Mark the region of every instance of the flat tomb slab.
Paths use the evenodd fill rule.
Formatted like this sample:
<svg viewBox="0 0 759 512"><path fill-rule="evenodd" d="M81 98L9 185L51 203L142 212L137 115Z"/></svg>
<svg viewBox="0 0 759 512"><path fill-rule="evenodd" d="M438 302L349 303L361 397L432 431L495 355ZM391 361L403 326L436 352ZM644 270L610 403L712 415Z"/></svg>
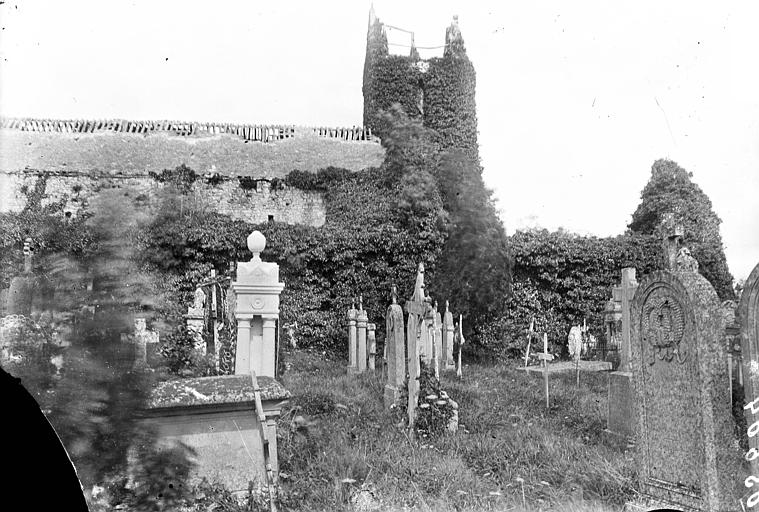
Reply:
<svg viewBox="0 0 759 512"><path fill-rule="evenodd" d="M569 372L576 371L579 366L579 371L592 372L612 371L612 363L604 361L580 361L578 364L573 361L561 361L547 364L547 370L549 374L554 373ZM542 374L544 370L542 365L531 365L526 368L526 371L532 373ZM519 369L524 371L525 367L519 367Z"/></svg>
<svg viewBox="0 0 759 512"><path fill-rule="evenodd" d="M161 383L154 389L142 419L143 424L156 429L160 444L168 448L180 443L186 444L195 451L194 461L197 465L190 477L190 484L195 485L203 478L222 483L233 492L246 491L251 480L257 488L267 483L260 423L256 414L255 399L251 376L245 375L230 375L166 381ZM266 431L270 446L270 461L276 478L278 471L276 435L276 420L285 402L291 395L279 382L269 377L258 377L266 423L263 427Z"/></svg>

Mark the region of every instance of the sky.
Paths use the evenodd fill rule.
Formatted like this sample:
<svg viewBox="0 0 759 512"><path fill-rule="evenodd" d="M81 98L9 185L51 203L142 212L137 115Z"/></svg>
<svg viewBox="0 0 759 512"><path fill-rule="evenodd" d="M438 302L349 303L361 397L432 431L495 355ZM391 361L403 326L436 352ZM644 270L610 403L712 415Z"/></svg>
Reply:
<svg viewBox="0 0 759 512"><path fill-rule="evenodd" d="M477 107L480 149L486 185L492 189L507 232L536 226L607 237L625 232L656 159L669 157L694 174L692 179L705 191L723 222L721 229L729 266L736 279L745 278L759 261L759 72L757 64L759 3L744 0L727 3L680 1L550 1L532 2L417 0L374 0L375 13L385 24L413 31L417 47L439 47L454 14L458 16L467 51L477 73ZM8 0L0 5L0 115L10 117L162 119L339 126L362 124L362 82L369 0L258 2L254 1L92 0ZM407 52L408 33L390 29L391 51ZM441 55L442 49L420 50L422 57Z"/></svg>

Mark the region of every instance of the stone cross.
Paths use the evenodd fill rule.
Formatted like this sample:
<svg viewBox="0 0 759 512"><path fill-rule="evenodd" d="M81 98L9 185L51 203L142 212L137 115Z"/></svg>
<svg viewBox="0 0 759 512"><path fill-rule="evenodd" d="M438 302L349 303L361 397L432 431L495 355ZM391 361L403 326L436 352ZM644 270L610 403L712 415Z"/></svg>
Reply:
<svg viewBox="0 0 759 512"><path fill-rule="evenodd" d="M406 376L405 337L403 311L401 306L397 304L397 289L393 285L391 293L391 303L386 312L386 341L385 346L387 366L387 380L384 392L385 407L389 407L397 401Z"/></svg>
<svg viewBox="0 0 759 512"><path fill-rule="evenodd" d="M347 314L349 323L348 336L348 346L349 358L348 373L355 373L357 370L357 324L358 310L355 309L355 301L353 301Z"/></svg>
<svg viewBox="0 0 759 512"><path fill-rule="evenodd" d="M413 436L419 393L420 357L419 349L420 339L427 330L424 324L427 313L430 307L424 296L424 267L420 262L415 285L414 292L411 299L405 303L405 308L408 318L406 327L408 374L408 407L407 405L409 431Z"/></svg>
<svg viewBox="0 0 759 512"><path fill-rule="evenodd" d="M617 371L625 372L629 371L631 354L631 318L630 314L631 303L638 287L638 283L636 279L636 269L632 267L627 267L622 270L621 277L621 301L621 320L622 324L621 341L621 345L619 349L620 359L620 364Z"/></svg>
<svg viewBox="0 0 759 512"><path fill-rule="evenodd" d="M662 245L664 257L664 268L667 270L675 270L677 256L682 238L684 235L684 228L682 224L676 221L674 213L667 213L663 215L661 226L662 240Z"/></svg>
<svg viewBox="0 0 759 512"><path fill-rule="evenodd" d="M368 317L367 313L363 308L362 296L359 296L359 308L356 322L357 326L357 372L364 372L367 367L367 331Z"/></svg>
<svg viewBox="0 0 759 512"><path fill-rule="evenodd" d="M545 395L546 403L546 409L549 409L549 381L547 365L548 361L553 360L553 355L548 352L548 340L547 333L543 333L543 340L544 350L542 354L537 354L538 359L542 360L544 380Z"/></svg>

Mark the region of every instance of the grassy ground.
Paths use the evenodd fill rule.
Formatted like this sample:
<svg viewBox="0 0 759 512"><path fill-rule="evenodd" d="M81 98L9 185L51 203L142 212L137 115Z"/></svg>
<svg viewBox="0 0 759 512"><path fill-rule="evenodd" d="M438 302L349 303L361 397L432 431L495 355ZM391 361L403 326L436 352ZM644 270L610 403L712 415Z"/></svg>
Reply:
<svg viewBox="0 0 759 512"><path fill-rule="evenodd" d="M368 500L382 510L565 510L570 511L621 510L625 501L633 496L634 465L631 456L603 436L607 402L607 375L583 373L579 390L572 375L551 378L551 409L546 412L542 379L529 376L514 367L469 366L460 381L451 372L441 376L443 387L460 406L460 432L432 440L411 440L396 424L398 419L382 407L383 381L379 373L347 377L344 361L325 361L323 356L299 352L285 355L288 370L281 380L296 396L287 407L280 422L279 457L283 479L283 510L354 510L351 500L362 487L373 491L377 501Z"/></svg>

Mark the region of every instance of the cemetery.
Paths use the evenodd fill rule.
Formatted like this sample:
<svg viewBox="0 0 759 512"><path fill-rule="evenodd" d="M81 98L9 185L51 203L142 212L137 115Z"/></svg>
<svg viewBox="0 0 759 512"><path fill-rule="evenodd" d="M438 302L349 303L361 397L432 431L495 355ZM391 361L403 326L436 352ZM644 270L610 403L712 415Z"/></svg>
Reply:
<svg viewBox="0 0 759 512"><path fill-rule="evenodd" d="M741 289L734 288L710 200L675 161L657 159L626 234L605 238L529 229L507 236L481 175L474 108L474 73L456 17L447 29L443 57L389 56L384 24L371 11L367 37L363 128L323 128L205 123L2 120L0 137L22 140L1 162L4 204L0 212L0 365L32 393L68 451L91 510L357 510L516 510L725 512L751 509L759 500L759 261ZM84 164L75 134L86 134L118 159L134 156L114 173ZM227 148L247 143L244 170ZM52 153L75 169L44 168ZM305 152L314 157L312 168L294 167ZM189 161L187 140L202 141ZM695 209L710 222L697 222L688 212ZM687 188L687 193L672 193L671 182ZM425 112L414 111L421 96ZM408 87L389 87L402 78Z"/></svg>

